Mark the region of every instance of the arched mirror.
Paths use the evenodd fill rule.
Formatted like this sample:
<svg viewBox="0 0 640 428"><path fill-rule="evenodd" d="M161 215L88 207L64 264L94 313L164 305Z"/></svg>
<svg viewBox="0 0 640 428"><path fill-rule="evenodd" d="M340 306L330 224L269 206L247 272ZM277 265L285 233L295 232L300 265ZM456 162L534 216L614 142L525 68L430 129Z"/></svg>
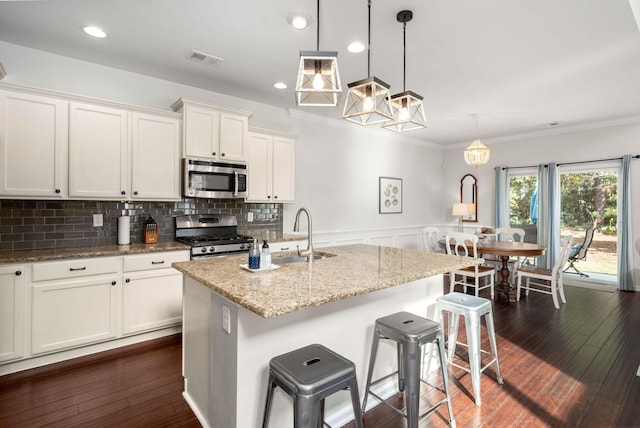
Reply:
<svg viewBox="0 0 640 428"><path fill-rule="evenodd" d="M471 174L467 174L462 177L461 181L460 190L460 202L466 204L473 204L470 208L470 214L462 218L464 222L478 222L477 211L478 202L477 199L477 179Z"/></svg>

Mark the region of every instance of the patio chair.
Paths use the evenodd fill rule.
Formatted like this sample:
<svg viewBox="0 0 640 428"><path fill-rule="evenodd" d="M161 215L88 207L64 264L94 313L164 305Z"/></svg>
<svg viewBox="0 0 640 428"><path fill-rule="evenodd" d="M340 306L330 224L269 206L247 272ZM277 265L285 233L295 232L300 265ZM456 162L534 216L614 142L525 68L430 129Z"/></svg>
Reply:
<svg viewBox="0 0 640 428"><path fill-rule="evenodd" d="M587 252L592 243L595 231L595 227L591 227L586 230L585 237L583 243L576 244L572 246L570 251L568 261L569 265L562 271L568 273L577 274L582 277L589 277L589 275L582 272L573 264L581 260L586 260ZM574 272L566 272L570 269L573 269Z"/></svg>

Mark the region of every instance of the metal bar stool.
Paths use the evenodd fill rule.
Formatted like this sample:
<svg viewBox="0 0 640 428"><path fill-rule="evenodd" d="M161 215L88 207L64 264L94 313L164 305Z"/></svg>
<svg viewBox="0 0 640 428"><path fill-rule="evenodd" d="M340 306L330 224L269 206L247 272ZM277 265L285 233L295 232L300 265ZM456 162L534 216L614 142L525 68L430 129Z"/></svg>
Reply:
<svg viewBox="0 0 640 428"><path fill-rule="evenodd" d="M416 428L420 419L434 411L441 405L446 403L448 407L450 425L455 427L455 422L452 410L449 391L447 366L444 350L442 329L439 323L405 312L399 312L376 320L371 350L367 380L363 405L365 412L368 395L370 394L393 410L407 418L407 427ZM421 346L430 343L437 344L441 370L444 386L444 390L429 384L421 378ZM381 338L396 341L398 367L397 371L373 381L372 377L379 340ZM371 387L398 373L398 390L404 392L406 411L404 412L388 403L381 397L371 390ZM446 394L445 398L428 409L423 414L419 415L420 395L420 381Z"/></svg>
<svg viewBox="0 0 640 428"><path fill-rule="evenodd" d="M314 344L271 358L269 366L269 380L263 422L263 428L268 426L274 389L277 385L294 399L294 428L317 428L326 425L323 420L324 414L324 398L336 392L346 389L350 391L356 427L362 428L362 415L359 403L359 396L355 368L355 364L320 344Z"/></svg>
<svg viewBox="0 0 640 428"><path fill-rule="evenodd" d="M500 372L492 311L491 301L487 299L456 292L452 292L436 299L436 311L435 316L437 321L442 321L442 311L450 312L447 346L449 364L471 373L472 384L476 405L481 406L481 394L480 375L488 367L494 363L498 382L501 386L504 382ZM469 367L464 367L454 362L455 350L457 344L468 347ZM480 328L481 318L484 314L491 349L490 353L481 349ZM467 344L457 342L457 335L460 315L464 315L467 338ZM490 354L492 359L482 367L481 353Z"/></svg>

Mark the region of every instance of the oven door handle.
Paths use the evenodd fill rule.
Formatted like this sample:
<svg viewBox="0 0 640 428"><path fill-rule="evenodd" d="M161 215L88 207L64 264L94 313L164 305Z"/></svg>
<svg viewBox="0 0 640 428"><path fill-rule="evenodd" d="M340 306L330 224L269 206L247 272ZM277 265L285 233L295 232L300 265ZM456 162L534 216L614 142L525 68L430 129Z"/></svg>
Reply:
<svg viewBox="0 0 640 428"><path fill-rule="evenodd" d="M233 196L237 196L238 195L239 181L237 170L233 172L234 176L234 185Z"/></svg>

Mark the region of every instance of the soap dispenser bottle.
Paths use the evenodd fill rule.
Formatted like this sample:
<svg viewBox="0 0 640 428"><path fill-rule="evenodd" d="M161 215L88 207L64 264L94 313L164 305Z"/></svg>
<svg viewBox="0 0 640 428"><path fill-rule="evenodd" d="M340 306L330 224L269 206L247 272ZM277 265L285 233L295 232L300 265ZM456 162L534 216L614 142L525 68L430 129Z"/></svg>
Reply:
<svg viewBox="0 0 640 428"><path fill-rule="evenodd" d="M261 253L260 264L260 268L262 269L266 269L270 268L271 264L271 255L269 247L266 240L265 241L264 239Z"/></svg>
<svg viewBox="0 0 640 428"><path fill-rule="evenodd" d="M248 265L249 269L259 269L260 267L260 252L258 244L257 239L254 238L249 252Z"/></svg>

